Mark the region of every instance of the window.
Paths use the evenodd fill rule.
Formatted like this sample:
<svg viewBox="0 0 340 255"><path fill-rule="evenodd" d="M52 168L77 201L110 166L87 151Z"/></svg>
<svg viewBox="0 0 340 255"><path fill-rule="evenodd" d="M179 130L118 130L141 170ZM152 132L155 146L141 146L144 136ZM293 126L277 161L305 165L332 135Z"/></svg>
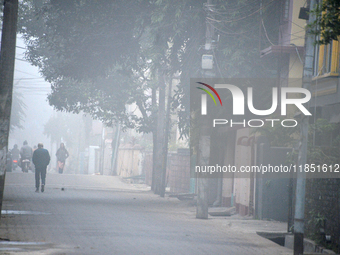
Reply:
<svg viewBox="0 0 340 255"><path fill-rule="evenodd" d="M313 76L318 76L320 75L319 64L319 47L317 44L314 48L314 57L313 72Z"/></svg>
<svg viewBox="0 0 340 255"><path fill-rule="evenodd" d="M289 13L290 3L289 5L290 0L283 0L281 3L281 21L284 22L288 22L289 20Z"/></svg>
<svg viewBox="0 0 340 255"><path fill-rule="evenodd" d="M323 68L323 72L324 74L329 73L331 72L331 68L332 62L331 64L332 58L332 43L333 45L332 41L330 44L324 46L324 53Z"/></svg>
<svg viewBox="0 0 340 255"><path fill-rule="evenodd" d="M313 71L314 76L331 75L336 76L334 75L339 75L339 42L337 41L332 41L330 44L326 45L316 45L315 47L314 54L315 52L314 59L314 73Z"/></svg>
<svg viewBox="0 0 340 255"><path fill-rule="evenodd" d="M289 0L285 0L284 2L283 13L283 21L288 21L289 19L289 2L290 2Z"/></svg>

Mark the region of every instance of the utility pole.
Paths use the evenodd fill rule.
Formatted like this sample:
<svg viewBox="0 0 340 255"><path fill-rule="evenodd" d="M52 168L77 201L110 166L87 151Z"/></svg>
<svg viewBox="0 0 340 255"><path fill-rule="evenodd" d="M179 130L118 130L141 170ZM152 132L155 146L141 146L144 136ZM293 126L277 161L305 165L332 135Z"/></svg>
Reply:
<svg viewBox="0 0 340 255"><path fill-rule="evenodd" d="M0 62L0 154L1 158L0 167L0 211L1 211L4 187L6 168L6 155L8 151L8 140L10 125L10 121L12 97L13 84L14 68L15 59L16 39L17 26L18 8L18 0L4 0L3 17L3 21L1 41Z"/></svg>
<svg viewBox="0 0 340 255"><path fill-rule="evenodd" d="M203 219L208 219L208 187L209 189L208 181L208 177L204 174L198 176L197 187L197 199L196 218ZM209 130L201 127L199 143L198 147L199 165L209 165L210 147L210 139ZM212 40L214 32L214 28L209 19L211 15L210 10L212 6L212 0L207 0L205 7L207 12L206 23L206 38L205 47L206 53L211 53L212 47ZM212 72L207 70L203 70L203 76L207 78L209 77L213 77Z"/></svg>
<svg viewBox="0 0 340 255"><path fill-rule="evenodd" d="M305 193L306 173L303 171L297 173L296 196L295 206L294 229L294 255L303 255L304 226ZM306 33L305 50L305 59L303 72L302 85L303 88L310 89L311 82L313 71L314 49L313 42L314 44L314 36L307 29ZM299 148L298 163L299 167L301 165L303 169L307 161L308 130L309 121L309 117L301 114L302 118L301 129L301 135ZM315 21L315 16L310 13L308 23L310 24ZM315 4L315 0L311 0L310 6L310 10L314 9Z"/></svg>

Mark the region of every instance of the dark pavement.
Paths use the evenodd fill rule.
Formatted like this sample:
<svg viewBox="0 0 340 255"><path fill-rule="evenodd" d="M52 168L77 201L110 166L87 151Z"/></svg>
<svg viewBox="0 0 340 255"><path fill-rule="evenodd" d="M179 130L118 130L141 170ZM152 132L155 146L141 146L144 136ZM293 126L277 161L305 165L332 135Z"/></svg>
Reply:
<svg viewBox="0 0 340 255"><path fill-rule="evenodd" d="M259 236L246 225L242 226L242 222L237 221L233 223L223 218L204 220L195 219L195 207L189 206L187 202L180 201L174 198L161 198L153 194L143 185L134 185L121 182L118 177L106 176L93 176L48 174L44 193L35 193L34 182L34 176L31 172L27 174L19 173L7 173L6 177L3 210L0 227L0 236L4 241L0 241L0 254L196 254L235 254L239 255L252 254L290 254L289 250Z"/></svg>

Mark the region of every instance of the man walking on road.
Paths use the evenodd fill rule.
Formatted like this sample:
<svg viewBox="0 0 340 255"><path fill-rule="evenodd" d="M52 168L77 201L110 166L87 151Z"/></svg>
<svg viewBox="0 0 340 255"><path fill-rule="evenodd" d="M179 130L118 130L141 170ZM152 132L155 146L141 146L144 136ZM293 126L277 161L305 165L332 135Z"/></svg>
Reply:
<svg viewBox="0 0 340 255"><path fill-rule="evenodd" d="M41 192L44 192L47 165L50 163L50 156L48 150L44 149L42 143L38 143L38 149L35 150L33 154L32 160L35 166L35 180L36 192L39 192L40 180L40 176L41 178Z"/></svg>

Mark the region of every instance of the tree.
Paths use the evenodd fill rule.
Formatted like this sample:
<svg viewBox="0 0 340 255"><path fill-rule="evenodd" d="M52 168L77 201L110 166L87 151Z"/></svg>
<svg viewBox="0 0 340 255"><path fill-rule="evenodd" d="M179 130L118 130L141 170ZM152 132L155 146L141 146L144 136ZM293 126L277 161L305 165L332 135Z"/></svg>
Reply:
<svg viewBox="0 0 340 255"><path fill-rule="evenodd" d="M133 101L133 94L138 95L141 91L135 75L138 68L139 39L143 30L143 9L148 8L148 1L102 1L100 5L92 1L44 1L33 0L23 2L21 6L20 31L24 38L28 48L26 55L27 60L38 67L45 79L52 84L52 92L49 96L49 102L58 110L63 110L77 113L81 111L89 113L94 117L109 125L115 121L119 121L131 128L131 116L126 114L125 105Z"/></svg>
<svg viewBox="0 0 340 255"><path fill-rule="evenodd" d="M214 28L213 46L211 52L214 58L214 72L216 78L242 78L275 77L277 72L275 63L260 58L260 50L264 49L270 45L278 43L278 36L277 29L280 15L281 5L281 1L253 1L249 0L233 1L218 0L214 2L214 6L206 7L204 13L202 7L205 0L196 5L202 9L198 19L192 18L192 30L188 31L194 34L186 43L187 45L181 57L181 75L180 82L175 95L173 106L178 111L179 121L178 125L182 136L188 137L189 133L190 115L190 78L198 78L203 77L201 69L201 57L204 52L205 26L205 17L213 16L215 18L207 18Z"/></svg>
<svg viewBox="0 0 340 255"><path fill-rule="evenodd" d="M16 128L21 129L23 128L22 124L21 124L24 120L25 116L26 118L25 110L27 107L25 103L23 101L23 96L21 93L13 91L13 95L11 112L10 127L10 131L11 131Z"/></svg>
<svg viewBox="0 0 340 255"><path fill-rule="evenodd" d="M27 58L30 62L39 67L46 80L52 83L52 92L49 96L49 101L56 109L70 111L76 113L83 111L111 126L114 122L119 121L127 127L134 127L143 132L155 132L156 114L156 104L154 99L151 106L150 97L154 94L158 84L165 83L169 84L174 73L179 72L181 68L180 60L189 41L195 39L192 35L198 32L199 24L194 26L197 10L201 10L202 2L188 1L134 1L134 5L121 1L114 3L106 0L100 7L91 1L51 1L43 3L42 1L29 1L22 3L22 32L28 46ZM143 116L142 118L126 113L125 106L134 102L137 104ZM123 35L122 39L112 35Z"/></svg>
<svg viewBox="0 0 340 255"><path fill-rule="evenodd" d="M203 1L178 1L165 0L165 1L155 1L155 9L152 14L148 40L146 44L145 54L151 61L151 69L158 81L159 97L157 111L153 112L153 115L157 115L157 125L154 125L153 133L154 135L154 143L153 184L152 189L158 194L164 197L165 187L165 177L167 161L169 127L171 124L169 121L170 108L169 107L173 100L171 93L171 85L174 75L182 74L184 66L198 65L191 59L185 62L186 54L197 55L197 47L189 47L192 45L198 45L203 38L201 36L204 32L204 27L202 21L204 25L204 17L202 11ZM155 96L155 87L153 90ZM166 97L166 89L168 94ZM167 101L167 106L164 102Z"/></svg>
<svg viewBox="0 0 340 255"><path fill-rule="evenodd" d="M254 21L260 22L260 10L267 16L276 13L263 11L274 1L263 1L263 8L249 0L244 0L235 2L218 0L215 6L203 9L205 1L190 0L114 1L105 0L99 5L90 0L78 1L54 0L47 1L39 0L30 0L22 2L20 30L24 37L28 48L27 59L39 68L45 79L52 84L52 93L48 96L49 101L57 110L78 113L85 112L111 126L118 121L125 127L135 128L141 132L156 132L157 117L162 109L158 105L164 105L165 97L159 97L157 103L157 90L163 90L170 84L175 74L180 76L180 83L173 98L169 98L179 115L179 126L183 136L188 135L189 119L189 91L190 77L200 77L201 56L205 39L205 25L207 13L213 12L217 19L210 20L219 32L213 39L217 47L212 51L218 64L216 70L223 77L262 75L266 67L258 63L258 25ZM126 112L125 105L136 103L143 117ZM166 159L167 144L165 140L160 142L162 157L156 157Z"/></svg>
<svg viewBox="0 0 340 255"><path fill-rule="evenodd" d="M44 134L51 139L51 143L54 143L58 144L63 141L67 143L68 147L72 147L78 137L80 130L81 117L68 113L69 114L63 113L57 113L50 117L48 121L44 126Z"/></svg>
<svg viewBox="0 0 340 255"><path fill-rule="evenodd" d="M316 20L308 26L313 30L311 32L317 36L318 36L317 43L320 44L329 44L333 40L337 40L340 35L340 2L337 0L325 0L317 4L315 8L310 12L316 16Z"/></svg>

